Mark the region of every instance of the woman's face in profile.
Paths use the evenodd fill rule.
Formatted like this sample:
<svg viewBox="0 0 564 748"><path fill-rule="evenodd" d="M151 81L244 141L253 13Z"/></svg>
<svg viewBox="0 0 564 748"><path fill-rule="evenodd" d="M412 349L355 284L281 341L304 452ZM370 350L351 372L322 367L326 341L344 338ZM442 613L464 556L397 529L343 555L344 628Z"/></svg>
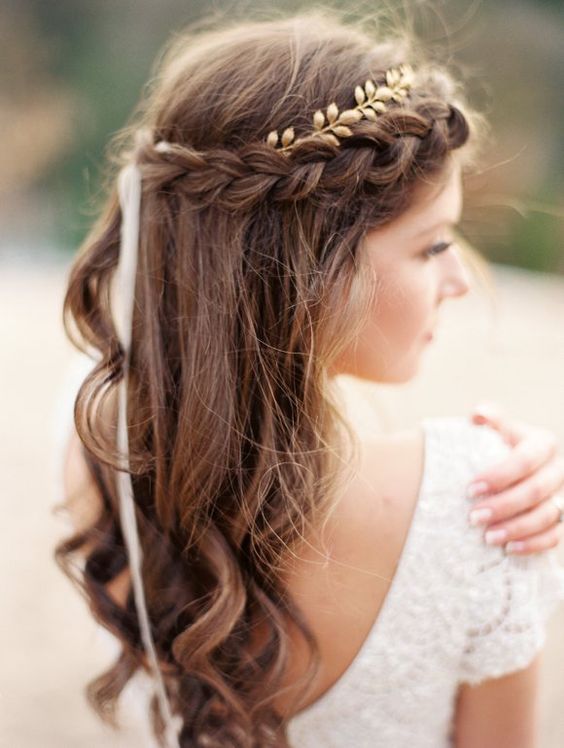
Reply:
<svg viewBox="0 0 564 748"><path fill-rule="evenodd" d="M339 357L331 374L349 374L368 380L386 383L408 382L417 372L421 356L426 349L437 324L439 307L445 298L463 296L469 289L469 279L452 234L452 228L459 222L462 208L462 189L460 166L452 162L445 182L419 185L409 210L388 224L367 232L361 248L363 272L370 272L376 285L375 299L366 324L358 336Z"/></svg>

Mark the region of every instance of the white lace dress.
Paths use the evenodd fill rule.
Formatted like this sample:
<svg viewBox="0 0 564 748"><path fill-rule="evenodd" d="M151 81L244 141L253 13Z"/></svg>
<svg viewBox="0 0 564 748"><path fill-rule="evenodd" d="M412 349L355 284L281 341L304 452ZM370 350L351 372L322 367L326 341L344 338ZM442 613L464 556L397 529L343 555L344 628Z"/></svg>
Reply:
<svg viewBox="0 0 564 748"><path fill-rule="evenodd" d="M456 691L460 683L474 684L526 667L544 643L546 620L559 599L564 598L564 570L557 562L553 551L522 557L506 555L503 548L486 546L481 528L469 526L467 517L470 505L464 490L478 471L502 458L510 449L490 427L473 425L463 416L424 419L425 459L423 478L413 519L391 586L377 618L355 659L337 682L319 700L293 718L289 726L290 743L296 748L413 748L453 746L451 729Z"/></svg>
<svg viewBox="0 0 564 748"><path fill-rule="evenodd" d="M544 644L547 619L559 599L564 599L564 570L557 562L554 550L524 557L506 555L503 548L486 546L482 528L469 526L467 515L471 504L464 494L470 480L485 467L500 460L510 450L498 433L486 426L475 426L465 417L424 418L425 456L421 487L408 535L390 588L378 617L356 656L340 679L317 701L290 720L288 735L292 748L432 748L453 746L451 730L457 687L462 683L474 684L526 667ZM89 365L82 362L71 372L59 405L59 446L64 446L64 432L70 427L74 394ZM147 690L139 687L139 700L146 699Z"/></svg>

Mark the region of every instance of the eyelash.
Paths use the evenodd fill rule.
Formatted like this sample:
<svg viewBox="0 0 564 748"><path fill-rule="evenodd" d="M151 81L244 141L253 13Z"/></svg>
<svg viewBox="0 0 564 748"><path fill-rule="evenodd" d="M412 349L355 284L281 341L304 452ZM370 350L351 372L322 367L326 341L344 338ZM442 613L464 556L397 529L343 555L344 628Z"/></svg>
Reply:
<svg viewBox="0 0 564 748"><path fill-rule="evenodd" d="M429 249L424 252L424 256L433 256L447 250L453 243L452 241L450 242L440 242L434 245Z"/></svg>

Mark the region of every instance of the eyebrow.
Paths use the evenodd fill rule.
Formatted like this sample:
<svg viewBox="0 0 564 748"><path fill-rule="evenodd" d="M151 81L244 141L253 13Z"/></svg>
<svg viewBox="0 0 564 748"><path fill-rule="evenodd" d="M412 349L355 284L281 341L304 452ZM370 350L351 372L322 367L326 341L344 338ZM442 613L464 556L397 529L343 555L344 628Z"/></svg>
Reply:
<svg viewBox="0 0 564 748"><path fill-rule="evenodd" d="M455 227L459 222L460 224L461 216L458 220L454 220L442 221L422 231L418 232L418 235L425 235L430 233L443 226Z"/></svg>

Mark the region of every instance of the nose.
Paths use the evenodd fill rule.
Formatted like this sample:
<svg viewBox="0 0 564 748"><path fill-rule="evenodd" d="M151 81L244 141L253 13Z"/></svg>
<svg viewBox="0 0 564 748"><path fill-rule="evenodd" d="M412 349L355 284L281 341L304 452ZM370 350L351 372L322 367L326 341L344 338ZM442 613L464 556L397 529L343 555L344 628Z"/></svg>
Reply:
<svg viewBox="0 0 564 748"><path fill-rule="evenodd" d="M464 295L470 290L470 277L469 272L462 260L459 251L457 247L453 247L451 252L444 253L443 257L446 261L444 267L444 278L442 286L442 297L459 297Z"/></svg>

